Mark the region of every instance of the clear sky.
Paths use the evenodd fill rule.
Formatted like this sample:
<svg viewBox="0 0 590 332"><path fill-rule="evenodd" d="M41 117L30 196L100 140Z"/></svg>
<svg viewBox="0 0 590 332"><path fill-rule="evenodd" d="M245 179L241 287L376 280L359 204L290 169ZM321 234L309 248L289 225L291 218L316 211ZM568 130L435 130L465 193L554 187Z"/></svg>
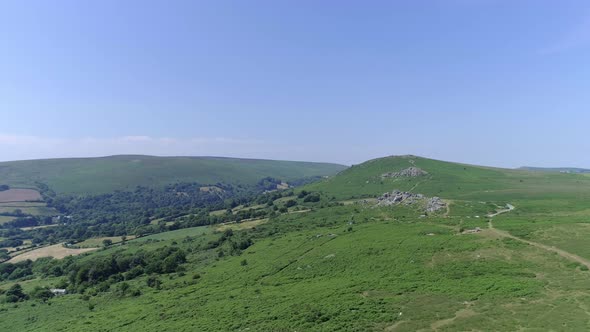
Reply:
<svg viewBox="0 0 590 332"><path fill-rule="evenodd" d="M439 159L508 167L525 165L590 167L590 45L590 1L443 0L439 1L148 1L43 1L0 0L0 160L121 154L208 155L337 162L349 164L391 154L415 154Z"/></svg>

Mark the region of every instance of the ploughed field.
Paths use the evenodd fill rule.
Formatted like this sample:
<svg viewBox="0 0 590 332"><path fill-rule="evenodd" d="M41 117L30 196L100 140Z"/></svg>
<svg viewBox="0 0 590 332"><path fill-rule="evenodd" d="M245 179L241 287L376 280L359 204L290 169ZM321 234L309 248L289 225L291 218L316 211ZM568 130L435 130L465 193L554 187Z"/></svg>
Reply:
<svg viewBox="0 0 590 332"><path fill-rule="evenodd" d="M28 202L41 201L42 199L41 194L37 190L31 189L15 189L13 188L5 191L0 191L0 203L23 202Z"/></svg>

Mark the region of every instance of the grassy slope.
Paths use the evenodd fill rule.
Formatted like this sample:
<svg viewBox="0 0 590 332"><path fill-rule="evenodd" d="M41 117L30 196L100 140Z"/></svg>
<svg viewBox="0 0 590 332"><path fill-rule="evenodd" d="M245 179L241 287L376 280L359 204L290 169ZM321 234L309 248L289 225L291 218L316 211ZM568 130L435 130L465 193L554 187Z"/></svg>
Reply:
<svg viewBox="0 0 590 332"><path fill-rule="evenodd" d="M417 157L403 156L405 157L390 157L372 160L345 170L337 177L333 177L327 180L309 185L306 189L314 191L320 191L340 199L367 197L373 197L394 189L410 190L432 196L438 196L449 199L474 200L485 200L544 199L553 200L557 198L573 197L577 198L581 195L590 199L590 177L577 174L557 174L485 167L446 162ZM382 179L380 175L384 173L401 170L411 166L418 167L428 172L426 176L410 178L390 178Z"/></svg>
<svg viewBox="0 0 590 332"><path fill-rule="evenodd" d="M115 156L100 158L56 159L9 162L0 163L0 182L15 186L26 187L34 186L35 181L44 182L57 192L94 193L108 192L118 189L126 189L141 185L152 185L159 186L176 182L197 182L205 184L214 184L218 182L252 184L264 177L271 176L283 179L287 181L310 176L318 176L333 175L346 167L341 165L321 163L223 158L207 157L163 157L141 156Z"/></svg>
<svg viewBox="0 0 590 332"><path fill-rule="evenodd" d="M248 329L252 331L409 331L506 330L557 331L588 330L590 326L589 272L561 256L499 235L489 230L485 218L473 218L506 203L515 204L516 210L494 217L494 225L520 237L561 248L590 259L585 240L590 236L590 209L586 200L590 194L590 178L583 175L538 173L477 167L414 158L416 166L429 171L429 176L420 179L380 181L380 174L409 167L408 158L385 158L357 166L328 181L308 186L343 200L362 196L374 196L395 188L410 189L419 182L414 191L453 200L449 216L431 215L426 218L417 218L421 212L410 207L378 208L357 204L329 207L316 206L312 212L284 215L256 227L253 233L274 230L274 235L258 240L240 256L215 260L215 252L192 252L185 276L174 274L164 279L164 290L158 291L145 287L145 277L131 282L143 290L141 297L120 299L109 293L92 298L93 312L78 294L52 300L52 306L24 302L16 308L0 305L0 329L39 331L53 330L74 331L92 330L149 331L167 330L236 331ZM125 246L91 254L106 255L111 250L138 250L142 245L154 248L176 242L187 249L216 237L207 227L155 235L158 243L145 238L131 241ZM486 229L479 234L457 235L459 227L477 227ZM38 284L52 284L50 279L27 282L25 288ZM196 236L195 242L182 241L188 235ZM203 276L197 280L191 278L196 272Z"/></svg>

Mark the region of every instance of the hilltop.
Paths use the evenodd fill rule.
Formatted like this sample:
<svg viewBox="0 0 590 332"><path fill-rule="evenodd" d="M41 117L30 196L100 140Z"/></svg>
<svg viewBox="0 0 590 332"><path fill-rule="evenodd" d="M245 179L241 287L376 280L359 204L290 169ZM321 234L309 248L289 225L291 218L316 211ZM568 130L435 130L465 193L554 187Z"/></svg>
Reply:
<svg viewBox="0 0 590 332"><path fill-rule="evenodd" d="M413 156L392 156L372 160L346 169L337 176L310 185L305 189L322 192L338 199L350 199L376 196L394 189L417 192L432 196L441 196L449 199L500 200L518 199L523 192L527 192L527 198L544 198L557 194L573 195L581 190L585 190L580 181L588 184L588 177L568 177L558 173L546 173L523 170L506 169L471 165L436 160ZM398 172L415 167L425 173L418 176L399 176L395 177L387 176L393 172Z"/></svg>
<svg viewBox="0 0 590 332"><path fill-rule="evenodd" d="M183 182L197 182L203 184L214 184L218 183L252 185L263 178L268 177L277 178L287 182L304 178L330 176L342 171L346 166L335 164L323 163L210 157L161 157L137 155L121 155L108 157L92 158L52 159L6 162L0 163L0 183L17 187L35 187L37 182L44 183L57 193L75 193L94 194L133 189L137 186L148 186L161 187L168 184Z"/></svg>

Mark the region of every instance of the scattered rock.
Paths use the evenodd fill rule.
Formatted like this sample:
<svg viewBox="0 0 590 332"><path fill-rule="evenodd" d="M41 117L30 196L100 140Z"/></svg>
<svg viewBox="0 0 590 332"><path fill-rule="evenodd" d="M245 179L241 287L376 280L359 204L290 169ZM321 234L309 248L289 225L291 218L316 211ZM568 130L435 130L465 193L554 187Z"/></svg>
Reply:
<svg viewBox="0 0 590 332"><path fill-rule="evenodd" d="M425 211L429 213L438 211L447 207L447 203L444 202L441 198L437 197L428 198L421 194L412 193L408 192L404 192L397 190L395 190L390 193L386 193L381 196L377 198L377 206L389 206L401 204L406 205L410 205L418 203L424 203L426 200L425 207Z"/></svg>
<svg viewBox="0 0 590 332"><path fill-rule="evenodd" d="M431 197L427 202L426 207L426 211L429 212L435 212L441 209L446 208L447 205L441 198L437 197Z"/></svg>
<svg viewBox="0 0 590 332"><path fill-rule="evenodd" d="M391 178L404 177L416 177L423 176L428 174L427 172L419 168L413 166L406 169L397 172L393 172L385 173L381 175L382 178L386 178L393 177Z"/></svg>
<svg viewBox="0 0 590 332"><path fill-rule="evenodd" d="M475 227L477 228L466 230L462 233L464 234L472 234L481 232L481 228L479 227Z"/></svg>
<svg viewBox="0 0 590 332"><path fill-rule="evenodd" d="M390 193L386 193L381 196L377 199L377 206L386 206L395 205L403 203L405 205L410 205L414 203L418 202L424 199L424 196L421 194L416 194L408 192L404 192L397 190L395 190Z"/></svg>

